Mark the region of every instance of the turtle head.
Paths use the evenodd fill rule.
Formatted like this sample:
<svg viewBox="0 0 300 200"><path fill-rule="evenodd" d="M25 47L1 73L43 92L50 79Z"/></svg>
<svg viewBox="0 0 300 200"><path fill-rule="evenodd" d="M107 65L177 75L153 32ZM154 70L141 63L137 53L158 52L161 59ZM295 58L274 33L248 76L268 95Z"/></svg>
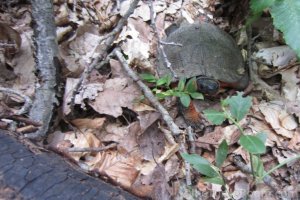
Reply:
<svg viewBox="0 0 300 200"><path fill-rule="evenodd" d="M197 91L198 91L204 94L208 95L212 95L216 94L219 90L220 86L219 82L215 79L203 76L199 76L201 77L197 77L196 81L197 83Z"/></svg>

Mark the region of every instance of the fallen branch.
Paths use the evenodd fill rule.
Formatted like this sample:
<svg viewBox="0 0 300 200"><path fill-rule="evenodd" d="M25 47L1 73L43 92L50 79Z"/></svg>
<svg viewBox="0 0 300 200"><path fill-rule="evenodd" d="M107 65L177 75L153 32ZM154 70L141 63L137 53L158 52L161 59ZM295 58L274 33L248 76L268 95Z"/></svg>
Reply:
<svg viewBox="0 0 300 200"><path fill-rule="evenodd" d="M23 94L19 91L7 88L1 87L0 88L0 92L10 95L15 95L21 97L23 100L24 98L24 104L21 109L17 111L16 115L21 115L27 113L32 105L32 100L27 96Z"/></svg>
<svg viewBox="0 0 300 200"><path fill-rule="evenodd" d="M54 20L53 11L53 5L51 0L31 0L32 10L33 25L35 42L35 53L36 67L38 74L38 82L37 86L35 93L35 98L31 109L29 114L31 119L38 122L42 123L42 126L39 127L38 131L31 133L25 135L25 137L36 139L43 139L46 135L48 133L50 124L53 119L53 115L58 101L56 100L58 81L57 72L59 63L58 58L58 45L56 41L56 28Z"/></svg>
<svg viewBox="0 0 300 200"><path fill-rule="evenodd" d="M114 51L116 56L122 64L123 68L127 73L138 85L142 90L145 96L151 103L162 115L162 117L165 122L171 131L173 135L178 135L182 133L182 132L174 122L172 118L169 114L168 112L160 103L156 98L152 92L148 87L148 86L143 83L136 74L129 66L127 62L121 52L119 48L116 48Z"/></svg>

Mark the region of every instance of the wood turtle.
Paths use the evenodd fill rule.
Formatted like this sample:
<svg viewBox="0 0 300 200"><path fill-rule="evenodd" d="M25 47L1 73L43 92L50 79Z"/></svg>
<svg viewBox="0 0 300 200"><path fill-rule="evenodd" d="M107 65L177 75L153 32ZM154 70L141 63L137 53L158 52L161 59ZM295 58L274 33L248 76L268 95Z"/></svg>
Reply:
<svg viewBox="0 0 300 200"><path fill-rule="evenodd" d="M205 23L198 23L194 24L184 25L169 34L165 41L167 44L172 42L180 45L168 44L164 46L164 50L169 61L173 69L179 77L187 77L185 78L197 77L197 84L199 92L207 94L213 94L217 92L220 86L223 87L234 88L240 90L244 89L248 85L249 77L246 71L242 55L240 50L231 36L213 24ZM165 67L161 57L158 69L159 76L171 73L169 69Z"/></svg>
<svg viewBox="0 0 300 200"><path fill-rule="evenodd" d="M220 87L233 88L239 90L245 89L248 85L249 80L249 76L246 70L242 55L240 50L231 36L213 24L205 23L197 23L182 26L169 34L165 41L167 43L175 43L180 45L174 45L170 44L164 45L164 50L169 61L173 69L176 73L178 77L183 77L187 78L196 77L197 87L198 91L207 95L212 95L217 93ZM199 127L199 114L196 110L194 104L191 103L189 107L187 108L180 109L187 123L195 127ZM162 55L159 60L158 73L161 76L171 73L169 69L164 66Z"/></svg>

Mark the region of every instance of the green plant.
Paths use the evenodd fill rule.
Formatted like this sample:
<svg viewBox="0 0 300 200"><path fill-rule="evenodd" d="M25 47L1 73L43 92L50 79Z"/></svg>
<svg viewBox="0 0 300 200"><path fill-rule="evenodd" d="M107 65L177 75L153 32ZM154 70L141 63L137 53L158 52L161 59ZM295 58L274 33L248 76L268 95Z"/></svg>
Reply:
<svg viewBox="0 0 300 200"><path fill-rule="evenodd" d="M189 79L187 82L185 78L181 78L178 83L177 87L171 88L170 86L172 79L171 75L166 75L160 78L157 78L151 74L145 73L144 74L140 74L140 77L144 80L150 83L154 83L155 85L153 89L152 90L155 94L158 99L163 99L170 96L174 96L179 97L182 104L186 107L188 107L191 101L191 99L203 99L203 95L197 91L196 78Z"/></svg>
<svg viewBox="0 0 300 200"><path fill-rule="evenodd" d="M229 97L221 101L221 105L222 109L221 111L213 110L214 109L205 110L204 114L209 121L216 125L221 125L225 120L229 120L232 123L237 126L240 131L241 135L239 139L240 144L250 155L250 159L252 174L254 178L258 181L262 181L264 177L268 175L280 167L295 159L299 159L300 155L294 157L276 166L272 169L267 172L265 172L263 164L260 158L260 154L265 153L266 149L265 142L267 138L266 134L261 132L255 135L245 135L243 128L241 127L239 123L246 115L248 113L252 103L251 104L252 98L250 97L242 97L243 93L239 93L235 96ZM198 155L194 154L188 154L184 153L180 155L188 162L198 171L205 176L205 181L218 184L224 184L225 182L222 176L220 168L225 160L227 156L228 152L228 144L224 139L219 146L218 150L216 152L216 166L213 165L208 161L204 158Z"/></svg>
<svg viewBox="0 0 300 200"><path fill-rule="evenodd" d="M283 32L284 38L286 42L296 53L299 59L300 57L300 34L299 36L300 28L300 0L251 0L250 4L251 4L252 17L249 19L248 23L252 22L260 16L264 10L268 8L272 16L274 25L278 29Z"/></svg>

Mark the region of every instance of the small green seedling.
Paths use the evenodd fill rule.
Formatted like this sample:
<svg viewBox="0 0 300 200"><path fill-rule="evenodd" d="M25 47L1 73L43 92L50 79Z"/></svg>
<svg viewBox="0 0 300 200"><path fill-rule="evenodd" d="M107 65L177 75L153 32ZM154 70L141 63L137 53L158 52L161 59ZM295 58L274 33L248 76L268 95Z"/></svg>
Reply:
<svg viewBox="0 0 300 200"><path fill-rule="evenodd" d="M280 164L276 166L267 172L264 169L263 163L260 158L260 154L266 153L266 148L265 143L268 136L264 133L259 133L255 135L245 135L243 129L239 123L246 115L249 111L252 104L252 97L243 97L243 93L239 93L235 96L229 97L221 101L221 105L222 109L221 111L210 109L204 111L204 114L209 121L216 125L220 125L226 120L228 120L237 126L241 132L241 136L239 140L240 145L247 151L250 153L251 168L254 179L257 179L257 182L261 182L266 176L270 174L277 169L288 163L292 161L300 158L300 154L292 158L288 159ZM181 154L182 157L188 162L198 171L205 176L204 180L208 182L224 185L225 182L221 174L220 168L226 159L228 152L228 145L225 139L220 144L216 152L216 160L215 162L216 166L213 165L208 161L204 158L198 155L194 154Z"/></svg>
<svg viewBox="0 0 300 200"><path fill-rule="evenodd" d="M151 74L145 73L144 74L140 74L140 77L144 80L150 83L154 83L155 85L153 89L152 90L155 94L158 99L163 99L167 97L174 96L179 97L180 100L182 104L186 107L190 106L191 99L202 99L204 98L202 94L198 92L197 93L197 89L196 78L189 79L188 82L185 78L181 78L178 83L177 87L171 88L170 87L171 81L172 83L172 79L171 75L166 75L160 78L157 78Z"/></svg>

